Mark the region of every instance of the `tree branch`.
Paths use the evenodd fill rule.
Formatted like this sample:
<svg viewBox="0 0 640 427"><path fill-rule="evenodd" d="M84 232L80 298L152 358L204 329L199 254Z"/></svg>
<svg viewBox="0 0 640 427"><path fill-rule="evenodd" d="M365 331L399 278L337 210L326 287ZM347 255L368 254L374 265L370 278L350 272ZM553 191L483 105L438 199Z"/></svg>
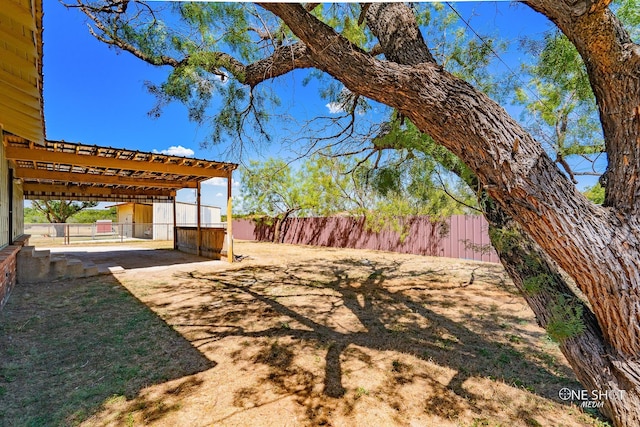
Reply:
<svg viewBox="0 0 640 427"><path fill-rule="evenodd" d="M243 83L253 87L266 80L280 76L288 73L295 69L312 67L313 63L310 59L306 46L302 43L295 43L291 45L277 47L269 57L255 62L246 66L244 72L244 77L239 80Z"/></svg>
<svg viewBox="0 0 640 427"><path fill-rule="evenodd" d="M118 37L111 31L104 24L93 12L91 8L83 4L81 0L78 0L78 8L93 21L94 25L104 34L108 36L107 37L97 34L92 27L88 25L89 30L92 35L99 40L109 45L115 46L121 49L129 52L140 59L153 65L168 65L173 67L177 67L182 63L174 58L165 55L153 56L146 54L131 44L126 42Z"/></svg>
<svg viewBox="0 0 640 427"><path fill-rule="evenodd" d="M628 143L640 137L640 106L640 91L636 90L640 82L640 46L633 42L617 17L608 7L610 0L528 0L524 2L535 10L545 15L556 24L575 46L584 61L599 109L609 162L608 167L605 206L611 206L626 214L637 214L640 210L640 145Z"/></svg>

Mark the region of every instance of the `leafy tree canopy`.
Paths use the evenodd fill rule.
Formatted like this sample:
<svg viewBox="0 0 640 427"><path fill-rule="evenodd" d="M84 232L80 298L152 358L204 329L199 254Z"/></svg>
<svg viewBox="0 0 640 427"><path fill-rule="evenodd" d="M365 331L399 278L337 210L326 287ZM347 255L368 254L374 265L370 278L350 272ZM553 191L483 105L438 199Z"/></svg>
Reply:
<svg viewBox="0 0 640 427"><path fill-rule="evenodd" d="M32 208L43 215L49 223L65 223L74 215L85 209L97 206L98 202L84 202L64 201L42 200L32 200Z"/></svg>

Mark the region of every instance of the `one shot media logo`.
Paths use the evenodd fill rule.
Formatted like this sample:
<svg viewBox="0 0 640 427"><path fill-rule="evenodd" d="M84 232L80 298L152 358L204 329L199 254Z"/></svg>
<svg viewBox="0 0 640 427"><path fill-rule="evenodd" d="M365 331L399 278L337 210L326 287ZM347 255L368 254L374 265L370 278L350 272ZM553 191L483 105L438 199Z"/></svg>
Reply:
<svg viewBox="0 0 640 427"><path fill-rule="evenodd" d="M580 406L584 408L602 408L606 400L613 399L620 400L625 398L626 390L609 390L605 391L601 390L575 390L568 388L563 388L559 390L558 395L561 400L566 401L579 402Z"/></svg>

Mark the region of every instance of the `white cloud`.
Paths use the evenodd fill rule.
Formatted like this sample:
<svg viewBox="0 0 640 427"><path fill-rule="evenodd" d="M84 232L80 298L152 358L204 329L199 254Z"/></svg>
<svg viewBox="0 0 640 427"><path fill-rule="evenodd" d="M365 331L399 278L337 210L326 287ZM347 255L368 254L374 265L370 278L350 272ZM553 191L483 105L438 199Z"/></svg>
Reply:
<svg viewBox="0 0 640 427"><path fill-rule="evenodd" d="M224 196L223 193L219 193L221 192L218 193L214 196L219 197L223 197Z"/></svg>
<svg viewBox="0 0 640 427"><path fill-rule="evenodd" d="M202 182L202 185L218 186L222 186L226 187L227 185L227 179L223 178L215 177Z"/></svg>
<svg viewBox="0 0 640 427"><path fill-rule="evenodd" d="M172 146L167 149L159 151L154 149L153 152L155 153L167 155L186 157L193 157L195 154L194 150L179 145L177 146Z"/></svg>
<svg viewBox="0 0 640 427"><path fill-rule="evenodd" d="M341 103L331 102L327 104L326 105L326 106L331 114L335 114L344 112L344 105Z"/></svg>
<svg viewBox="0 0 640 427"><path fill-rule="evenodd" d="M223 187L227 188L227 180L228 179L224 178L215 177L202 182L202 185L217 186ZM240 184L240 182L234 179L232 179L232 186L237 188Z"/></svg>

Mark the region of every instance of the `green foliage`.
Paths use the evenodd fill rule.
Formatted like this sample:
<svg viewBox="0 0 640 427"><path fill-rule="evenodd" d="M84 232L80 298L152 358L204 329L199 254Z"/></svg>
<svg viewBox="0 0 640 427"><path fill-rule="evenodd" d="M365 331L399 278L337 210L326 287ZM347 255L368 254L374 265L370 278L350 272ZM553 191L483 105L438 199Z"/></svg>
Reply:
<svg viewBox="0 0 640 427"><path fill-rule="evenodd" d="M550 308L550 312L551 316L547 324L547 332L551 339L557 342L562 342L570 338L577 336L585 330L585 326L582 319L583 311L583 306L576 302L571 298L566 298L560 294L555 303Z"/></svg>
<svg viewBox="0 0 640 427"><path fill-rule="evenodd" d="M599 183L595 183L597 184L587 188L583 193L588 199L597 204L603 204L605 197L605 189Z"/></svg>
<svg viewBox="0 0 640 427"><path fill-rule="evenodd" d="M492 245L495 247L496 251L508 253L519 248L522 237L518 231L512 228L499 228L490 226L488 231Z"/></svg>
<svg viewBox="0 0 640 427"><path fill-rule="evenodd" d="M93 223L99 220L109 220L116 221L116 208L113 207L109 209L85 209L80 211L69 217L67 222L72 223ZM32 207L24 207L24 220L26 224L41 223L46 223L48 222L45 214Z"/></svg>
<svg viewBox="0 0 640 427"><path fill-rule="evenodd" d="M24 222L28 224L39 223L46 223L47 219L43 213L33 208L29 207L24 207Z"/></svg>
<svg viewBox="0 0 640 427"><path fill-rule="evenodd" d="M282 159L269 159L265 162L251 161L249 167L242 169L243 201L243 210L247 213L275 217L283 215L314 216L325 216L353 208L354 202L350 198L353 194L353 177L346 174L348 164L340 159L320 156L314 156L304 162L297 171Z"/></svg>
<svg viewBox="0 0 640 427"><path fill-rule="evenodd" d="M264 162L251 161L248 167L241 169L241 179L243 191L243 208L248 213L271 216L279 215L284 213L301 209L301 194L297 185L297 178L287 163L278 159L270 159Z"/></svg>
<svg viewBox="0 0 640 427"><path fill-rule="evenodd" d="M46 200L35 200L31 202L34 210L44 215L47 223L65 223L72 216L85 209L97 206L97 202L58 201Z"/></svg>
<svg viewBox="0 0 640 427"><path fill-rule="evenodd" d="M535 276L526 277L523 282L523 287L525 292L530 295L534 295L539 293L549 286L553 284L553 278L548 274L543 273Z"/></svg>
<svg viewBox="0 0 640 427"><path fill-rule="evenodd" d="M614 0L613 8L625 27L625 28L629 33L632 39L636 43L640 43L640 0Z"/></svg>
<svg viewBox="0 0 640 427"><path fill-rule="evenodd" d="M524 71L528 74L531 86L527 89L520 87L516 89L514 102L524 106L529 130L550 149L552 155L560 162L564 157L579 155L593 158L604 151L604 144L594 96L590 84L586 68L574 45L565 36L558 32L545 34L543 41L526 41L524 44L528 52L537 56L538 60L533 66L525 66ZM563 164L565 168L569 165Z"/></svg>
<svg viewBox="0 0 640 427"><path fill-rule="evenodd" d="M79 212L70 217L68 222L73 223L94 223L99 220L110 220L116 223L117 219L116 208L112 207L108 209L86 209Z"/></svg>

